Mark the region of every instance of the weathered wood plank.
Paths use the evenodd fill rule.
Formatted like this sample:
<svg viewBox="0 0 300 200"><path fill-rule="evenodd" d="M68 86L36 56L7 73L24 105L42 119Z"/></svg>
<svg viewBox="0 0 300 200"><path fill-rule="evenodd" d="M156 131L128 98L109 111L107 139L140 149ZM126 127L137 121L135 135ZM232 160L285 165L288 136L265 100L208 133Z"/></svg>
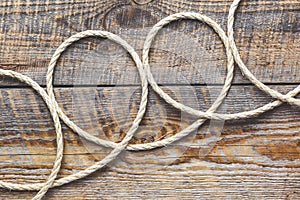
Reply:
<svg viewBox="0 0 300 200"><path fill-rule="evenodd" d="M0 65L6 69L13 69L28 75L41 84L45 84L45 75L47 66L52 54L62 41L71 35L80 31L91 29L108 30L121 36L137 49L140 54L147 31L159 20L172 13L186 11L196 11L210 16L226 28L226 17L231 1L227 0L217 1L158 1L154 0L145 5L139 5L130 0L124 1L95 1L91 0L71 1L54 0L48 1L33 0L29 1L5 1L0 3L0 47ZM297 0L287 1L270 1L244 1L238 11L235 27L236 33L236 41L243 59L253 73L262 81L272 83L300 82L299 44L300 40L299 34L300 4ZM152 67L157 81L162 84L176 84L184 82L195 84L216 83L222 83L226 72L225 68L226 62L225 54L221 43L216 35L210 28L196 22L184 21L182 22L174 23L162 30L153 46L151 57ZM100 40L86 39L75 45L64 54L56 69L55 78L55 85L89 84L104 85L111 85L138 84L139 80L134 66L128 55L120 48L111 42ZM238 72L234 83L249 83ZM7 85L16 84L11 81L1 78L1 85Z"/></svg>
<svg viewBox="0 0 300 200"><path fill-rule="evenodd" d="M161 198L168 198L175 199L179 196L187 199L198 198L209 199L213 198L250 199L295 199L299 198L300 168L299 132L300 120L299 109L287 105L283 106L254 119L231 121L223 123L214 121L208 122L196 133L175 144L151 151L141 152L125 152L114 163L110 164L104 169L83 180L50 191L46 198L76 199L91 198L116 199L120 198L129 199L133 197L145 199ZM49 114L41 99L29 89L1 88L0 93L0 104L1 108L0 125L1 134L0 147L0 168L1 180L26 182L40 182L45 179L51 168L55 155L55 134ZM118 141L124 134L135 115L139 100L140 92L139 87L109 87L87 88L56 88L56 93L58 100L71 118L83 128L94 133L99 137ZM141 129L136 135L132 143L141 143L159 139L174 134L189 124L194 120L169 106L151 91L147 113ZM110 150L93 145L79 138L64 126L65 140L65 156L60 176L65 176L87 167L105 156ZM252 109L272 100L252 86L233 86L220 112L229 113ZM195 108L207 109L217 94L220 87L216 86L172 86L164 88L168 93L178 100ZM23 193L1 190L0 198L28 198L33 195L29 192ZM287 92L296 85L273 85L278 91ZM208 141L211 135L221 136L218 140Z"/></svg>
<svg viewBox="0 0 300 200"><path fill-rule="evenodd" d="M226 122L208 121L195 133L181 141L163 148L145 152L124 152L114 163L84 179L50 191L45 199L230 199L300 199L300 184L299 108L284 105L254 119L230 121ZM91 0L44 0L14 1L0 1L0 68L12 69L30 76L44 86L47 66L52 54L62 41L77 32L89 29L107 30L119 35L128 41L140 54L146 34L155 23L164 17L175 12L190 11L200 12L213 18L225 29L227 14L231 1L227 0L210 1L154 0L99 1ZM125 51L109 41L88 38L72 46L61 58L55 71L55 82L57 99L70 117L83 128L104 139L120 141L128 129L135 116L140 97L139 85L139 79L132 61ZM156 79L171 96L189 106L205 110L217 96L220 86L214 85L224 83L226 59L222 44L212 30L206 26L193 21L182 21L170 24L160 32L151 52L152 69ZM300 82L299 43L300 2L296 0L267 1L243 1L238 11L235 25L237 45L245 62L257 77L285 94ZM40 97L27 88L5 77L0 77L0 180L33 183L44 181L49 173L55 158L55 135L50 116ZM146 116L131 143L143 143L161 139L177 133L195 119L172 108L151 91ZM65 155L60 177L82 170L107 155L109 149L98 147L82 139L63 126L65 138ZM236 70L234 85L220 112L230 113L253 109L272 100L256 89ZM0 199L28 199L34 196L33 192L17 192L0 189ZM211 140L211 135L218 136L216 140ZM82 85L78 89L72 85Z"/></svg>
<svg viewBox="0 0 300 200"><path fill-rule="evenodd" d="M107 170L107 172L98 172L83 181L77 182L72 185L50 190L46 199L135 199L209 199L213 198L222 199L286 199L290 200L299 198L299 188L298 190L299 179L286 178L280 175L264 177L260 176L249 176L237 175L228 177L226 174L232 171L225 171L225 175L209 175L205 174L201 175L183 174L179 177L171 174L157 176L151 175L144 175L121 173L117 173ZM3 198L15 199L32 197L33 193L7 192L3 192ZM116 176L112 180L110 176ZM214 170L210 170L212 174L214 173ZM259 186L263 183L263 187ZM161 188L158 191L157 187Z"/></svg>

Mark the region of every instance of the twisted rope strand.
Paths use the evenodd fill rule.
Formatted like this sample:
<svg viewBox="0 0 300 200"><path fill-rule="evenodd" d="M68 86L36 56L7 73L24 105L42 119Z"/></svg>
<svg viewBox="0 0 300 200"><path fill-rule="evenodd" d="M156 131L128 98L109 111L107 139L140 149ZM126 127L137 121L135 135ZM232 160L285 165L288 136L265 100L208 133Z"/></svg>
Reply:
<svg viewBox="0 0 300 200"><path fill-rule="evenodd" d="M294 94L298 94L300 90L300 85L294 89L291 93L291 94L284 95L277 91L272 89L264 84L255 77L248 69L242 60L240 56L237 48L235 43L234 36L233 26L234 22L234 16L238 6L241 0L234 0L230 7L227 24L228 36L229 42L236 62L243 73L251 82L261 90L268 94L274 98L279 100L283 102L286 102L292 105L300 106L300 100L298 99L293 98Z"/></svg>
<svg viewBox="0 0 300 200"><path fill-rule="evenodd" d="M136 131L137 130L146 110L147 101L148 93L148 84L147 80L146 75L143 70L143 66L141 61L138 55L132 47L125 41L119 37L111 33L103 31L86 31L77 34L71 37L67 40L57 49L52 58L49 65L49 74L53 73L54 66L55 66L57 61L63 51L74 42L86 37L94 36L107 38L112 40L119 44L123 47L129 52L133 59L140 73L142 89L141 101L137 115L130 128L126 135L120 143L116 144L113 148L114 148L105 158L84 170L60 179L54 180L56 176L53 179L51 175L51 182L48 181L44 184L36 183L38 184L24 184L12 183L0 182L0 187L9 189L14 190L39 190L43 191L38 194L40 198L47 192L46 189L56 186L60 186L82 178L87 176L103 167L116 158L126 147ZM53 80L52 76L47 76L47 86L49 97L43 89L39 91L48 103L49 101L49 109L54 112L56 116L59 120L58 115L63 119L62 112L57 103L55 97L53 90L52 82ZM41 89L36 83L31 81L26 81L31 79L27 77L23 75L19 78L25 82L27 82L35 88ZM53 166L61 165L61 160L57 160ZM58 147L60 150L63 144L59 142ZM55 120L55 124L60 126L60 122ZM60 158L62 158L62 150L59 153ZM59 171L55 167L55 174Z"/></svg>
<svg viewBox="0 0 300 200"><path fill-rule="evenodd" d="M45 183L39 185L38 189L31 184L23 185L18 184L18 190L39 190L39 191L33 199L38 200L42 198L53 184L56 177L60 169L63 156L63 139L59 117L55 108L54 103L49 97L43 88L42 88L34 81L30 78L19 73L10 70L6 70L0 69L0 75L4 76L8 76L16 79L20 81L25 83L33 88L43 99L51 114L56 132L56 139L57 145L56 158L50 174L47 179ZM15 184L2 181L0 181L0 187L9 189L14 190L16 189Z"/></svg>
<svg viewBox="0 0 300 200"><path fill-rule="evenodd" d="M228 37L219 24L207 16L196 13L187 12L174 14L167 17L158 22L149 32L145 41L142 54L142 61L133 48L125 41L118 36L112 33L104 31L89 30L78 33L65 40L57 49L53 55L49 64L46 77L47 93L35 82L28 77L14 71L0 69L0 75L10 76L19 80L31 86L44 100L52 116L56 132L57 150L55 162L48 178L45 183L25 184L12 183L0 181L0 187L12 190L26 190L31 191L40 190L33 199L40 199L45 195L49 188L63 185L82 178L100 169L116 158L122 151L127 150L137 151L148 150L169 145L183 138L199 128L207 119L224 120L243 119L253 117L275 108L285 102L293 105L300 106L300 100L294 98L300 91L300 85L293 90L284 95L268 87L261 82L250 72L241 59L235 43L233 27L234 21L234 15L241 0L234 0L229 10L227 26L228 30ZM130 129L120 143L116 143L98 138L83 130L67 117L67 116L59 106L56 100L53 90L53 72L58 60L66 49L72 44L85 37L99 37L106 38L118 44L128 51L132 58L138 70L141 81L142 92L139 109ZM150 69L149 56L151 45L157 34L163 27L172 22L181 19L188 19L197 20L210 26L217 34L223 43L226 51L227 61L227 73L225 81L219 96L207 111L203 111L197 110L176 101L172 98L160 88L154 79ZM162 140L143 144L128 144L137 130L146 110L148 91L148 82L157 94L169 104L182 111L199 118L189 126L173 136ZM63 156L63 140L59 118L65 122L67 126L80 136L92 142L101 146L114 148L105 158L84 170L60 179L55 180L60 169ZM253 110L230 114L221 114L215 112L226 97L230 88L233 79L234 65L234 60L243 73L254 85L277 100ZM209 143L215 141L219 141L222 137L213 136L213 137L203 139L203 143ZM249 135L242 135L241 137L246 137Z"/></svg>
<svg viewBox="0 0 300 200"><path fill-rule="evenodd" d="M234 61L226 35L222 28L214 21L208 17L195 13L178 13L163 19L154 26L149 33L145 42L143 52L143 67L138 65L137 66L141 78L145 82L148 80L155 91L170 104L179 109L185 112L192 113L194 114L194 110L182 104L176 102L159 88L152 76L148 62L149 58L149 49L158 31L164 26L174 21L181 19L191 19L198 20L207 24L212 27L222 40L226 49L227 59L227 68L228 74L227 74L224 86L218 97L211 107L206 113L214 113L221 104L229 91L233 77ZM116 148L119 144L109 141L100 139L83 130L68 118L64 112L61 109L56 101L53 91L53 72L57 62L62 53L73 43L83 38L91 36L98 36L108 38L124 47L132 55L134 60L138 60L140 58L135 54L130 52L135 52L126 43L122 42L121 38L109 32L88 30L72 36L61 44L56 51L51 59L46 77L47 87L47 91L50 97L56 105L56 108L61 119L75 132L82 137L96 144L106 147ZM196 129L207 120L205 119L200 119L174 136L158 141L150 143L128 145L126 149L135 151L142 150L147 150L168 145L180 139ZM201 115L206 114L205 112L199 111Z"/></svg>
<svg viewBox="0 0 300 200"><path fill-rule="evenodd" d="M138 68L141 78L146 73L148 81L153 89L158 94L169 104L182 111L201 118L183 130L173 136L166 138L162 140L149 143L139 144L130 144L125 148L128 150L138 151L143 150L148 150L168 145L179 140L194 131L206 121L206 119L223 120L243 119L253 117L275 108L283 103L280 99L253 110L230 114L224 114L214 113L220 105L226 96L231 86L231 82L233 78L233 71L234 67L233 63L234 57L231 52L231 47L228 42L229 40L221 27L214 21L208 17L200 14L187 12L189 13L179 13L168 16L157 23L149 32L144 44L142 60L143 62L144 69ZM194 19L205 23L212 27L221 39L226 49L227 61L227 74L224 85L218 97L210 108L205 112L197 110L182 104L174 100L159 87L154 79L150 69L149 60L149 52L151 45L160 29L170 23L180 19ZM72 43L84 37L91 35L92 31L86 31L75 35L65 41L58 49L54 55L52 61L49 66L47 76L47 86L49 95L53 97L52 87L53 71L57 61L63 51ZM68 118L56 103L57 109L62 120L75 132L82 137L100 146L115 148L119 144L109 141L100 139L83 130ZM298 94L300 87L284 96L288 97L292 97ZM118 40L115 35L106 32L106 37L110 37L113 41L117 42Z"/></svg>

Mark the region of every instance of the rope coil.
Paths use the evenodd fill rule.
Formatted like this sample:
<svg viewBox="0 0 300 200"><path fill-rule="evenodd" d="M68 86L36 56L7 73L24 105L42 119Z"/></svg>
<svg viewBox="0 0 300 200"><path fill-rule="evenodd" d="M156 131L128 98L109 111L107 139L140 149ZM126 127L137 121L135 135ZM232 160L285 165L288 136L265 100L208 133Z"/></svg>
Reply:
<svg viewBox="0 0 300 200"><path fill-rule="evenodd" d="M251 73L243 62L235 43L233 27L235 13L241 0L234 0L230 7L228 16L227 27L227 35L220 26L213 20L207 16L196 13L186 12L173 14L163 19L153 26L146 38L142 53L142 61L134 49L124 40L118 36L112 33L104 31L89 30L78 33L65 40L57 49L51 59L46 76L47 93L34 81L28 77L13 71L0 69L0 75L12 77L29 85L43 98L51 114L54 124L56 132L57 150L56 158L51 172L45 183L29 184L23 184L11 183L0 181L0 187L12 190L18 190L39 191L33 199L40 199L45 195L49 188L63 185L82 178L100 169L115 159L123 150L137 151L148 150L168 145L181 139L200 127L207 119L226 120L241 119L253 117L275 108L283 103L288 103L292 105L300 106L300 99L293 98L300 92L300 85L285 95L268 87L261 82ZM99 37L106 38L122 46L131 56L138 70L141 81L142 90L140 106L137 114L129 130L126 135L120 143L116 143L98 138L83 130L68 118L59 106L56 100L53 90L53 72L58 60L66 49L72 44L85 37ZM149 51L154 40L157 34L163 27L172 22L181 19L188 19L197 20L206 24L214 30L222 41L226 51L227 61L227 73L225 81L220 94L210 108L205 112L191 108L174 100L160 88L154 79L150 69L149 56ZM129 144L140 123L144 116L146 109L148 93L148 82L156 93L169 104L182 111L199 118L189 126L173 136L154 142L142 144ZM105 158L84 170L60 179L56 179L58 173L60 169L63 156L63 138L61 128L60 119L78 135L98 145L111 148L113 149ZM225 99L230 88L234 74L234 61L243 73L255 86L277 100L255 109L248 111L230 114L220 114L215 112Z"/></svg>

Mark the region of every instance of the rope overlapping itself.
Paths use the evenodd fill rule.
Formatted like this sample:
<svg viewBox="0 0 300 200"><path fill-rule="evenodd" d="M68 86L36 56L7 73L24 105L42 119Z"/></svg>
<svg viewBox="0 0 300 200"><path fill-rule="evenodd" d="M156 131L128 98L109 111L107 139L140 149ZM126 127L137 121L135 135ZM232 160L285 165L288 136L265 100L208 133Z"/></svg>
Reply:
<svg viewBox="0 0 300 200"><path fill-rule="evenodd" d="M137 151L148 150L168 145L179 140L195 130L196 130L208 119L225 120L240 119L253 117L265 112L271 110L285 102L294 105L300 106L300 100L294 98L300 91L300 85L286 95L280 93L268 87L258 80L247 68L241 59L234 40L234 33L233 29L234 19L234 15L239 4L240 0L234 0L229 11L227 26L227 36L219 25L215 21L208 17L200 14L190 12L173 14L161 20L150 30L144 44L142 56L142 60L131 46L125 41L118 36L112 33L104 31L89 30L73 35L61 44L54 53L48 67L48 71L46 77L47 89L47 93L33 80L19 73L13 71L0 69L0 75L12 77L29 85L43 98L52 116L57 136L57 155L51 173L45 183L33 184L24 184L12 183L0 181L0 187L12 190L20 190L39 191L33 199L40 199L45 195L49 188L63 185L84 177L92 173L106 165L113 160L124 150L130 150ZM85 37L100 37L109 39L122 46L131 56L137 67L141 81L142 90L140 106L137 115L125 137L120 143L116 143L100 139L83 130L70 120L57 103L53 90L53 72L58 60L63 52L73 43ZM149 56L149 50L154 39L161 28L170 23L180 19L193 19L207 24L217 33L223 43L226 50L227 60L227 75L222 89L218 97L209 109L205 112L191 108L176 101L167 94L159 87L154 79L150 69ZM154 142L142 144L129 144L129 142L138 128L146 110L148 91L148 82L156 93L168 103L176 108L199 118L189 126L173 136ZM84 170L60 179L55 179L60 169L63 156L63 140L60 122L60 118L64 122L75 132L80 136L96 144L113 149L105 158ZM234 65L234 61L249 80L260 89L277 100L253 110L231 114L219 114L215 112L222 103L226 96L230 88L233 77Z"/></svg>

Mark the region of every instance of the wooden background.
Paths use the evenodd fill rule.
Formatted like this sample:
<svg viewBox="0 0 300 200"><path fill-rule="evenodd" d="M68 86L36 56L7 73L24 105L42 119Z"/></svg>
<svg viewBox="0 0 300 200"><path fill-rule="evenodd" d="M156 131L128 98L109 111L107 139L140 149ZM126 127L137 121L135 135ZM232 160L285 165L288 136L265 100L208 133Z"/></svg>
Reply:
<svg viewBox="0 0 300 200"><path fill-rule="evenodd" d="M137 152L125 152L113 163L86 178L49 191L44 199L269 199L300 199L300 141L295 138L300 135L300 108L285 104L254 119L229 121L208 121L197 132L175 144L151 151ZM132 45L140 55L146 34L155 23L172 13L187 11L195 11L213 18L226 30L227 13L231 4L229 0L27 0L6 0L0 2L0 66L4 69L11 69L29 76L45 87L47 65L52 55L61 42L73 34L88 29L105 30L118 34ZM124 136L136 114L140 98L139 78L133 62L127 53L118 45L103 39L87 38L73 45L63 54L55 70L55 93L60 104L71 119L84 129L102 138L118 141ZM152 47L150 63L155 78L171 96L189 106L203 110L208 109L218 94L226 73L226 59L223 45L210 27L194 21L183 20L165 27L159 34ZM285 94L300 83L300 0L244 0L238 9L234 26L236 42L245 63L258 79ZM41 183L47 178L55 158L55 133L49 113L41 98L25 85L5 77L0 77L0 179L11 182L28 183ZM193 122L193 118L170 107L151 90L147 113L132 143L143 143L161 139L174 134ZM94 145L80 138L64 125L65 155L59 177L63 177L88 167L105 156L110 150ZM232 113L253 109L272 101L270 97L257 89L235 69L234 83L227 98L219 112ZM34 196L35 192L19 192L0 189L0 199L28 199ZM219 136L219 140L209 140L211 135Z"/></svg>

